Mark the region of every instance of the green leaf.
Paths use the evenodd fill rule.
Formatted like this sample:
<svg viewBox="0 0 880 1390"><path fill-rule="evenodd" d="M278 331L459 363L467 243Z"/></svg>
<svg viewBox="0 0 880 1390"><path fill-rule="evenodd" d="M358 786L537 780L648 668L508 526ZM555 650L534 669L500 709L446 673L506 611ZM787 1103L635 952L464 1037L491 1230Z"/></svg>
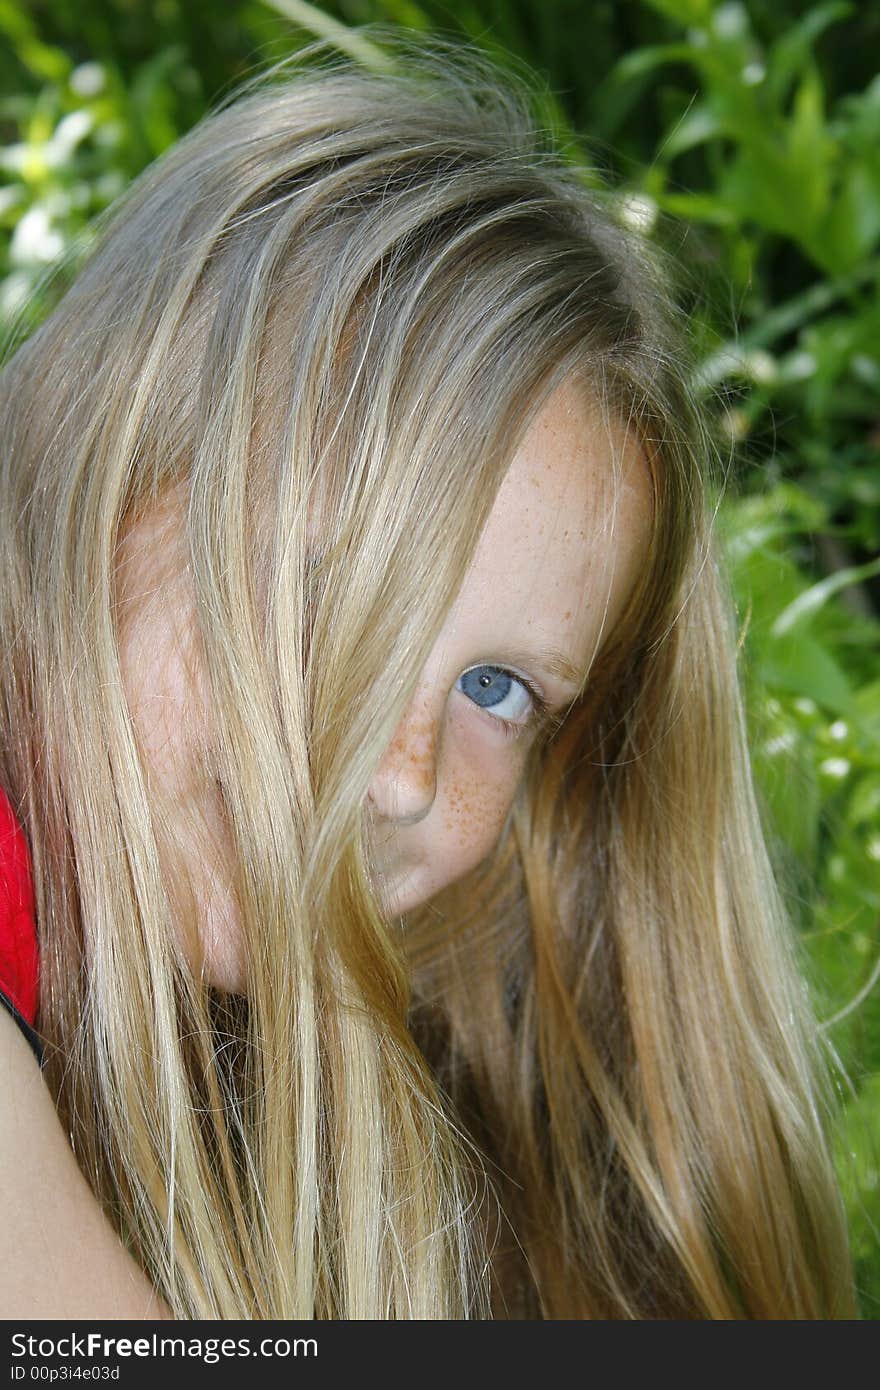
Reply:
<svg viewBox="0 0 880 1390"><path fill-rule="evenodd" d="M306 0L263 0L267 5L309 33L329 40L341 51L347 53L366 67L381 70L393 66L393 60L375 44L366 39L360 33Z"/></svg>
<svg viewBox="0 0 880 1390"><path fill-rule="evenodd" d="M62 49L47 44L35 38L28 38L21 42L18 49L19 56L34 76L50 82L65 82L74 64Z"/></svg>
<svg viewBox="0 0 880 1390"><path fill-rule="evenodd" d="M781 105L791 82L807 61L817 39L828 27L852 14L853 4L837 2L816 6L800 19L787 25L785 32L772 47L768 67L768 84L777 102Z"/></svg>
<svg viewBox="0 0 880 1390"><path fill-rule="evenodd" d="M657 201L661 209L676 217L695 222L711 225L731 227L737 225L737 213L725 204L723 200L713 194L677 194L663 193L658 196Z"/></svg>
<svg viewBox="0 0 880 1390"><path fill-rule="evenodd" d="M771 737L765 739L755 750L755 767L772 819L773 827L788 847L803 863L811 864L814 860L818 839L821 799L817 774L811 758L809 747L803 747L793 727L784 724L777 727Z"/></svg>
<svg viewBox="0 0 880 1390"><path fill-rule="evenodd" d="M769 346L780 338L794 332L825 311L838 300L850 296L865 283L880 279L880 259L874 257L864 265L858 267L850 274L830 281L822 280L812 283L803 291L766 312L735 341L726 342L717 353L719 361L723 361L733 353L741 352L757 346ZM723 374L710 379L708 385L723 380Z"/></svg>
<svg viewBox="0 0 880 1390"><path fill-rule="evenodd" d="M743 497L728 498L719 515L729 559L736 566L757 549L776 539L796 533L812 532L823 528L828 522L827 504L793 482L783 481L775 485L772 490Z"/></svg>
<svg viewBox="0 0 880 1390"><path fill-rule="evenodd" d="M851 826L856 827L863 825L871 827L880 827L880 773L869 773L861 777L854 790L848 810L848 821Z"/></svg>
<svg viewBox="0 0 880 1390"><path fill-rule="evenodd" d="M812 65L804 75L798 87L786 133L787 160L790 170L797 178L803 206L808 209L811 220L825 213L830 193L831 165L834 155L834 143L827 135L824 114L824 92L818 71Z"/></svg>
<svg viewBox="0 0 880 1390"><path fill-rule="evenodd" d="M640 77L665 64L684 62L690 64L697 63L701 52L685 42L676 44L650 45L638 48L623 56L614 67L612 77L616 80L625 81Z"/></svg>
<svg viewBox="0 0 880 1390"><path fill-rule="evenodd" d="M847 1107L839 1128L839 1143L838 1160L845 1199L855 1215L861 1198L871 1191L876 1214L880 1216L878 1169L880 1165L880 1074L863 1079L858 1094ZM876 1233L871 1232L871 1240Z"/></svg>
<svg viewBox="0 0 880 1390"><path fill-rule="evenodd" d="M837 661L822 644L810 637L791 634L770 643L762 652L757 663L757 678L772 690L809 698L825 709L835 714L846 716L852 710L853 694L848 678Z"/></svg>
<svg viewBox="0 0 880 1390"><path fill-rule="evenodd" d="M33 27L32 22L24 13L20 3L15 3L15 0L0 0L0 31L9 36L13 41L20 40L33 35Z"/></svg>
<svg viewBox="0 0 880 1390"><path fill-rule="evenodd" d="M773 636L781 637L797 628L803 628L833 595L854 584L862 583L880 574L880 558L863 565L839 570L813 585L801 594L779 614L772 627Z"/></svg>
<svg viewBox="0 0 880 1390"><path fill-rule="evenodd" d="M715 138L723 133L723 128L717 114L703 103L692 107L663 140L658 154L666 159L671 159L707 141Z"/></svg>
<svg viewBox="0 0 880 1390"><path fill-rule="evenodd" d="M875 161L873 166L864 160L854 159L842 174L841 182L828 213L822 236L829 257L834 263L834 273L843 274L855 269L863 259L873 251L880 239L880 164Z"/></svg>

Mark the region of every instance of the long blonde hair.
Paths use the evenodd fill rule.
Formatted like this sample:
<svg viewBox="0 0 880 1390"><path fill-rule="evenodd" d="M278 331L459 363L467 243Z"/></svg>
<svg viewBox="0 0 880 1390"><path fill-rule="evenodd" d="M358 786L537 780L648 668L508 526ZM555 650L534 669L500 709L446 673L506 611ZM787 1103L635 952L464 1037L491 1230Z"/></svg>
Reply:
<svg viewBox="0 0 880 1390"><path fill-rule="evenodd" d="M537 128L526 90L471 53L401 43L381 64L361 68L317 46L253 82L168 151L113 207L70 290L5 366L0 383L2 702L0 779L16 803L33 851L42 957L40 1028L50 1044L47 1078L83 1171L116 1228L177 1317L832 1317L853 1308L845 1232L825 1139L821 1062L760 831L738 693L732 608L711 532L712 447L687 388L679 329L657 257L613 218L608 197L558 157ZM500 842L486 863L400 922L378 909L363 815L364 795L449 608L518 440L553 387L574 375L641 443L653 477L655 525L640 584L563 722L535 744ZM245 932L247 995L210 989L177 949L181 931L199 931L160 797L149 784L120 677L118 567L125 527L173 492L185 500L185 557L212 720L209 761L235 848L231 887Z"/></svg>

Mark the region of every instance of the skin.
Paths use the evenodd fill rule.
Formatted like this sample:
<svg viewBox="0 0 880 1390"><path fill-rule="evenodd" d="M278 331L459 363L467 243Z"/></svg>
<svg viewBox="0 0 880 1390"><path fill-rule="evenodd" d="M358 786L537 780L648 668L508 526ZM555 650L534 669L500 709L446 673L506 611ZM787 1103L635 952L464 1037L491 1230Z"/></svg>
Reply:
<svg viewBox="0 0 880 1390"><path fill-rule="evenodd" d="M136 1320L170 1318L170 1312L123 1247L79 1169L34 1056L12 1018L0 1008L0 1198L3 1214L3 1248L7 1258L0 1260L0 1307L4 1319L107 1320Z"/></svg>
<svg viewBox="0 0 880 1390"><path fill-rule="evenodd" d="M406 913L467 873L497 844L538 727L536 706L522 679L558 716L575 697L605 634L612 629L632 590L648 540L652 490L645 460L633 438L604 424L583 389L569 380L550 396L526 433L500 488L463 583L370 786L367 798L379 894L388 913ZM188 957L219 989L244 989L240 934L228 881L229 841L215 781L205 774L203 754L211 729L186 583L186 561L179 500L172 497L129 529L120 551L120 653L124 685L152 790L163 797L174 843L193 876L201 941L182 943ZM480 681L494 676L492 707L481 707L473 698ZM550 669L542 654L550 647L573 669L568 676ZM613 460L619 468L619 487L613 485ZM490 668L501 668L515 679L509 681Z"/></svg>

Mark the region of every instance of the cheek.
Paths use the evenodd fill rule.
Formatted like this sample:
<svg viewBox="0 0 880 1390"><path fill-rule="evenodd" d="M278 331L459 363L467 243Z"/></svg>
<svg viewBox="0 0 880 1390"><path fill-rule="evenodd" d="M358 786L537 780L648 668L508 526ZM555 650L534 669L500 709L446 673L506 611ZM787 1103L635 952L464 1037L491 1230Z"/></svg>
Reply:
<svg viewBox="0 0 880 1390"><path fill-rule="evenodd" d="M200 755L210 729L201 671L186 640L178 635L172 641L155 620L134 625L120 634L120 664L132 718L145 769L148 792L156 817L157 846L177 926L177 947L192 971L218 990L242 993L245 984L243 943L232 878L234 855L222 798Z"/></svg>
<svg viewBox="0 0 880 1390"><path fill-rule="evenodd" d="M500 732L478 728L478 716L464 714L453 720L452 754L443 770L436 835L436 869L445 873L445 882L451 882L479 864L493 849L503 828L521 777L527 744L527 740L505 742Z"/></svg>

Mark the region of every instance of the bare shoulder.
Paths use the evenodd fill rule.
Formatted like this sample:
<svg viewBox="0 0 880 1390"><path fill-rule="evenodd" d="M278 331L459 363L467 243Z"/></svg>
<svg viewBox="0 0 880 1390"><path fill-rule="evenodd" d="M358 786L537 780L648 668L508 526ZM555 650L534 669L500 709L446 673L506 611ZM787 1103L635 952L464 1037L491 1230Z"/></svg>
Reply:
<svg viewBox="0 0 880 1390"><path fill-rule="evenodd" d="M3 1258L0 1262L0 1305L6 1318L59 1319L149 1319L169 1316L168 1310L125 1249L105 1217L79 1169L34 1056L12 1018L0 1008L0 1219L3 1229Z"/></svg>

